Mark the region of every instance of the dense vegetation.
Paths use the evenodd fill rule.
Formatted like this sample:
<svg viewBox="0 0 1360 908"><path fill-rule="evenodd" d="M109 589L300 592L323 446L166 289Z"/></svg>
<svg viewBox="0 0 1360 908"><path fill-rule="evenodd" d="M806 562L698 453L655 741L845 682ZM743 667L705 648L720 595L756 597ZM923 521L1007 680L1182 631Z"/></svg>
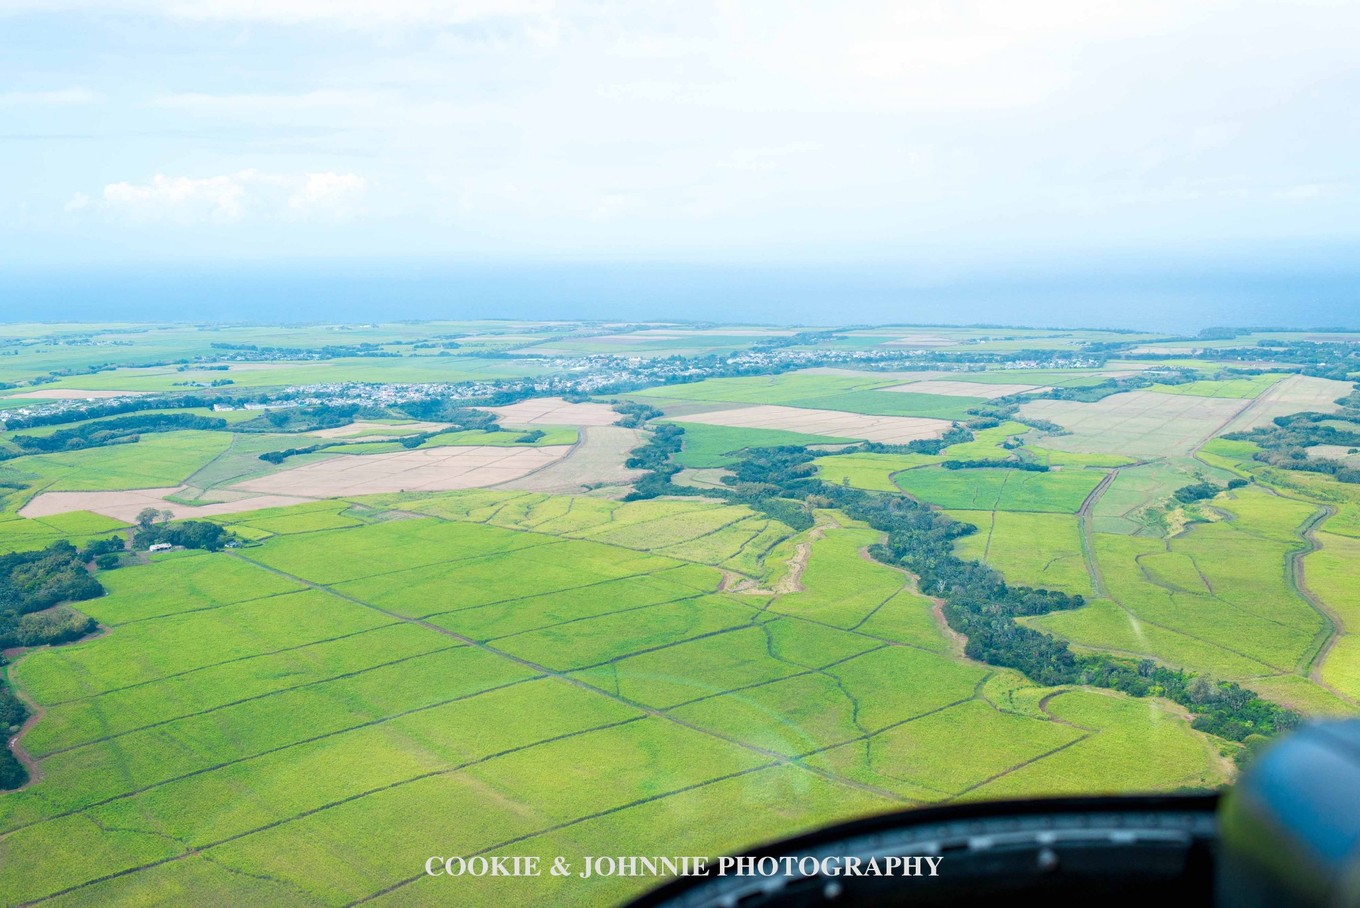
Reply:
<svg viewBox="0 0 1360 908"><path fill-rule="evenodd" d="M33 435L15 434L11 440L26 453L50 453L138 441L141 434L187 430L224 430L227 426L225 419L178 413L153 413L112 418L86 423L70 429L60 430L47 435Z"/></svg>
<svg viewBox="0 0 1360 908"><path fill-rule="evenodd" d="M82 552L66 541L54 543L43 550L11 553L0 557L0 650L16 647L63 643L78 639L93 631L96 626L94 620L58 603L87 600L103 595L105 589L85 567L92 556L106 553L114 546L121 548L121 540L114 539L107 543L96 543ZM27 717L27 709L7 685L0 683L0 733L7 739ZM7 747L0 750L0 790L18 787L27 781L27 771Z"/></svg>
<svg viewBox="0 0 1360 908"><path fill-rule="evenodd" d="M157 544L167 544L188 549L199 549L209 551L219 551L237 538L219 524L198 520L185 520L174 523L170 522L171 513L149 508L138 514L137 527L131 540L135 549L146 549Z"/></svg>

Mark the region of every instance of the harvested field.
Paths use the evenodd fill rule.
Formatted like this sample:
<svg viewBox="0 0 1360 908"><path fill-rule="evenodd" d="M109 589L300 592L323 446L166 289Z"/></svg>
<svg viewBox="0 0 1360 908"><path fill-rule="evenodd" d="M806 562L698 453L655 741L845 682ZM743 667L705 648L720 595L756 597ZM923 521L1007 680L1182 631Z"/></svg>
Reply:
<svg viewBox="0 0 1360 908"><path fill-rule="evenodd" d="M1058 423L1073 434L1044 438L1044 445L1051 448L1077 452L1110 452L1138 456L1164 456L1172 454L1188 454L1209 437L1220 432L1249 402L1242 400L1164 394L1151 391L1133 391L1112 395L1094 403L1051 400L1040 400L1025 404L1021 411L1026 418L1038 418Z"/></svg>
<svg viewBox="0 0 1360 908"><path fill-rule="evenodd" d="M323 438L344 438L361 436L378 438L383 437L400 437L406 435L439 431L450 428L448 424L444 423L414 421L397 424L392 424L363 421L356 421L348 425L315 431L307 434Z"/></svg>
<svg viewBox="0 0 1360 908"><path fill-rule="evenodd" d="M576 404L567 402L560 398L539 398L501 407L488 408L490 412L497 414L504 425L594 426L612 426L621 416L605 404L590 403Z"/></svg>
<svg viewBox="0 0 1360 908"><path fill-rule="evenodd" d="M1325 459L1348 460L1354 461L1360 459L1360 453L1351 453L1357 449L1343 445L1315 445L1306 449L1309 455Z"/></svg>
<svg viewBox="0 0 1360 908"><path fill-rule="evenodd" d="M1352 383L1307 376L1295 375L1281 381L1257 397L1250 408L1242 412L1224 428L1224 432L1245 431L1270 424L1274 418L1301 412L1333 412L1339 409L1335 401L1350 394L1353 388Z"/></svg>
<svg viewBox="0 0 1360 908"><path fill-rule="evenodd" d="M322 498L400 491L438 491L491 486L521 477L564 457L571 448L564 446L540 447L450 446L356 457L338 457L315 462L239 483L233 488L266 494Z"/></svg>
<svg viewBox="0 0 1360 908"><path fill-rule="evenodd" d="M635 480L644 471L629 469L623 466L630 450L644 443L638 430L614 426L582 426L579 441L566 455L544 467L500 483L500 488L577 494L585 490L587 486L614 485L623 486Z"/></svg>
<svg viewBox="0 0 1360 908"><path fill-rule="evenodd" d="M197 506L176 503L166 498L186 491L186 487L154 488L99 492L47 492L39 494L19 511L22 517L36 518L71 512L87 511L130 522L146 507L173 512L175 518L203 517L259 510L301 503L311 499L302 496L278 494L245 496L232 501L219 502Z"/></svg>
<svg viewBox="0 0 1360 908"><path fill-rule="evenodd" d="M1046 390L1047 386L1015 384L994 384L990 385L976 382L941 380L925 380L881 389L887 391L992 399L1015 394Z"/></svg>
<svg viewBox="0 0 1360 908"><path fill-rule="evenodd" d="M905 443L912 440L938 437L951 426L947 420L920 417L874 416L843 412L771 405L763 405L686 415L684 419L690 423L772 429L888 443Z"/></svg>

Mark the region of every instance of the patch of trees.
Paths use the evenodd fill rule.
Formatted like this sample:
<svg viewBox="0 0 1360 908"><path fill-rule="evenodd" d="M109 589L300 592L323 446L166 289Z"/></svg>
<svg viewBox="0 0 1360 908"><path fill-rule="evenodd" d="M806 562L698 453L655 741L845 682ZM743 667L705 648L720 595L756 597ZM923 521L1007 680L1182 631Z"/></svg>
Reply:
<svg viewBox="0 0 1360 908"><path fill-rule="evenodd" d="M266 452L260 455L258 459L276 465L280 464L290 457L305 454L313 453L321 450L329 445L316 444L298 448L290 448L277 451Z"/></svg>
<svg viewBox="0 0 1360 908"><path fill-rule="evenodd" d="M206 521L188 520L171 523L171 512L148 508L139 513L132 541L134 548L143 550L157 544L167 544L188 549L199 549L209 551L218 551L236 540L235 536L220 525Z"/></svg>
<svg viewBox="0 0 1360 908"><path fill-rule="evenodd" d="M944 468L951 470L985 468L999 468L1033 472L1049 472L1049 465L1026 461L990 459L977 459L975 460L951 460L945 461L940 465Z"/></svg>
<svg viewBox="0 0 1360 908"><path fill-rule="evenodd" d="M674 485L671 478L682 469L671 461L672 456L680 451L683 443L684 428L663 422L653 427L651 436L647 443L632 450L624 465L629 468L647 471L634 484L634 490L624 497L625 502L654 498L663 495L692 495L697 490Z"/></svg>
<svg viewBox="0 0 1360 908"><path fill-rule="evenodd" d="M447 423L453 427L447 431L479 430L493 431L497 428L496 415L485 410L467 406L465 401L436 397L428 397L400 404L392 409L395 413L419 420Z"/></svg>
<svg viewBox="0 0 1360 908"><path fill-rule="evenodd" d="M1201 481L1196 483L1181 487L1173 492L1173 498L1183 504L1188 504L1198 501L1211 499L1224 489L1209 481ZM1244 487L1249 484L1247 480L1240 478L1232 478L1225 487L1230 490Z"/></svg>
<svg viewBox="0 0 1360 908"><path fill-rule="evenodd" d="M622 415L613 425L630 428L640 428L650 420L658 418L665 414L660 409L644 403L624 400L613 403L612 409Z"/></svg>
<svg viewBox="0 0 1360 908"><path fill-rule="evenodd" d="M93 403L80 407L53 412L13 418L5 422L8 430L20 430L107 417L153 409L159 410L208 407L222 399L215 397L201 397L194 394L177 397L161 398L152 396Z"/></svg>
<svg viewBox="0 0 1360 908"><path fill-rule="evenodd" d="M252 433L292 433L307 432L340 427L351 424L360 410L359 404L320 404L310 406L281 408L266 411L259 416L239 423L232 427L234 431Z"/></svg>
<svg viewBox="0 0 1360 908"><path fill-rule="evenodd" d="M205 417L192 414L156 413L104 419L44 435L29 435L17 434L12 437L13 442L27 453L49 453L136 442L142 434L189 430L223 431L227 426L225 419Z"/></svg>
<svg viewBox="0 0 1360 908"><path fill-rule="evenodd" d="M547 435L545 431L541 429L534 429L525 433L515 440L514 444L523 444L530 445L535 443Z"/></svg>

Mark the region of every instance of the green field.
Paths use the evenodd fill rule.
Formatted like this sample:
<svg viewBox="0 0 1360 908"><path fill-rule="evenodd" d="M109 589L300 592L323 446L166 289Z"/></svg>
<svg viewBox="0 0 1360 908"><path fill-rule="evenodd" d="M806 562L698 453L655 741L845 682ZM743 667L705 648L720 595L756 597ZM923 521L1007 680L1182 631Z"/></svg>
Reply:
<svg viewBox="0 0 1360 908"><path fill-rule="evenodd" d="M1216 522L1196 524L1179 536L1163 539L1096 533L1092 542L1106 594L1087 608L1033 619L1033 623L1084 646L1153 657L1174 665L1199 666L1227 679L1298 675L1315 650L1323 619L1295 589L1286 571L1291 553L1303 548L1297 531L1314 511L1313 506L1242 488L1217 504L1226 517Z"/></svg>
<svg viewBox="0 0 1360 908"><path fill-rule="evenodd" d="M766 404L815 409L838 410L863 414L931 417L945 419L967 419L969 409L985 403L982 398L960 397L879 390L902 383L896 379L874 378L867 372L864 378L831 375L789 374L769 376L711 379L691 384L671 385L633 394L640 399L659 398L674 400Z"/></svg>
<svg viewBox="0 0 1360 908"><path fill-rule="evenodd" d="M852 444L855 440L777 430L719 426L677 421L684 430L683 449L674 461L687 468L711 468L727 466L737 461L735 453L749 448L791 445Z"/></svg>
<svg viewBox="0 0 1360 908"><path fill-rule="evenodd" d="M877 533L822 513L818 529L798 537L768 533L768 522L744 509L701 502L614 502L519 493L467 492L413 499L370 498L362 515L398 502L431 517L362 523L340 502L241 515L237 524L278 534L241 552L167 557L109 574L109 595L87 605L110 632L82 644L32 653L15 664L11 675L47 712L24 742L44 773L37 785L0 797L0 878L9 899L103 902L137 898L171 884L202 898L337 906L387 890L435 893L419 871L427 852L461 849L610 846L685 824L700 851L719 850L844 816L962 795L1052 759L1074 740L1116 734L1105 719L1082 731L1043 716L1002 711L979 693L991 670L957 658L909 576L864 558ZM1161 760L1165 778L1217 780L1223 771L1178 719ZM720 564L742 562L744 547L703 543L724 533L760 544L796 565L749 561L754 587L722 594ZM747 800L782 807L732 816L730 804ZM1058 787L1056 770L1017 790L1039 792ZM554 883L525 882L518 897L544 898ZM1119 775L1096 776L1086 785L1123 788ZM977 735L995 736L1006 745L978 751ZM449 813L477 821L451 833Z"/></svg>
<svg viewBox="0 0 1360 908"><path fill-rule="evenodd" d="M1253 399L1286 376L1286 373L1265 373L1260 375L1242 378L1230 378L1213 381L1197 381L1176 385L1154 385L1152 390L1164 393L1195 396L1240 399Z"/></svg>
<svg viewBox="0 0 1360 908"><path fill-rule="evenodd" d="M1080 529L1077 517L1061 514L1025 513L1002 511L960 511L950 511L950 517L977 527L979 531L958 541L955 548L960 557L982 562L1001 572L1009 583L1057 590L1088 597L1092 596L1092 584L1083 558Z"/></svg>
<svg viewBox="0 0 1360 908"><path fill-rule="evenodd" d="M1066 469L1047 472L1037 472L998 468L947 469L936 466L928 466L895 475L894 481L902 490L923 501L951 510L994 510L1075 513L1105 475L1095 470Z"/></svg>

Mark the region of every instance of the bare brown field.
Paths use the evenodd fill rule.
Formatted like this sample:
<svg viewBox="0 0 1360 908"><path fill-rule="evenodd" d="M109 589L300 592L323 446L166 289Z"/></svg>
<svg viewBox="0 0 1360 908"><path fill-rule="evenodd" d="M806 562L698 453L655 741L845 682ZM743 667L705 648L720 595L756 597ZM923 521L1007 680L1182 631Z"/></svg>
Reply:
<svg viewBox="0 0 1360 908"><path fill-rule="evenodd" d="M630 451L645 442L639 430L614 426L590 426L581 428L579 441L566 456L534 471L500 484L498 488L514 489L565 494L578 494L590 487L617 486L620 494L627 491L626 486L638 478L644 471L627 468L623 465Z"/></svg>
<svg viewBox="0 0 1360 908"><path fill-rule="evenodd" d="M684 417L687 422L736 427L776 429L843 438L855 438L885 443L902 443L919 439L939 437L952 424L946 420L919 417L875 416L828 410L819 410L772 405L752 405L723 410L689 414Z"/></svg>
<svg viewBox="0 0 1360 908"><path fill-rule="evenodd" d="M43 492L20 509L19 516L37 518L71 512L89 511L132 523L143 509L150 508L171 512L175 518L207 517L298 504L314 499L291 495L240 495L229 501L222 501L195 506L170 501L165 497L185 492L188 487L179 487L87 492Z"/></svg>
<svg viewBox="0 0 1360 908"><path fill-rule="evenodd" d="M1189 453L1243 410L1251 401L1164 394L1150 391L1132 391L1109 396L1095 403L1049 400L1040 400L1022 405L1023 416L1053 421L1073 434L1047 437L1042 441L1045 447L1077 452L1106 452L1137 456L1163 456Z"/></svg>
<svg viewBox="0 0 1360 908"><path fill-rule="evenodd" d="M1239 415L1224 431L1244 431L1270 424L1274 418L1308 411L1329 413L1340 409L1335 402L1338 398L1347 396L1352 390L1352 383L1308 376L1294 375L1280 381L1257 397L1252 407Z"/></svg>
<svg viewBox="0 0 1360 908"><path fill-rule="evenodd" d="M978 382L939 380L923 380L881 389L886 391L993 399L1010 395L1035 391L1048 390L1047 386L1012 384L987 384Z"/></svg>
<svg viewBox="0 0 1360 908"><path fill-rule="evenodd" d="M450 446L352 457L341 455L237 483L232 489L274 495L326 498L400 491L441 491L492 486L520 477L564 457L571 446L515 447L495 446Z"/></svg>
<svg viewBox="0 0 1360 908"><path fill-rule="evenodd" d="M620 415L605 404L591 403L569 403L560 398L536 398L501 407L487 408L491 412L497 414L505 425L611 426L619 419Z"/></svg>

